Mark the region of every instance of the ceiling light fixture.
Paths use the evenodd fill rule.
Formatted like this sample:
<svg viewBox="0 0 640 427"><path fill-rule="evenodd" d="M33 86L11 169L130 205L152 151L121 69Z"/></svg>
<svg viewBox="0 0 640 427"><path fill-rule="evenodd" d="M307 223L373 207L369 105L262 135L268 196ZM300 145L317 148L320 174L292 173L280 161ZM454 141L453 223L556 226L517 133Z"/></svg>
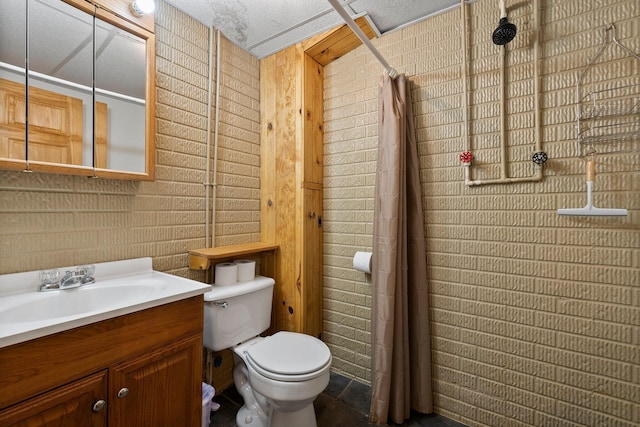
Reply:
<svg viewBox="0 0 640 427"><path fill-rule="evenodd" d="M140 17L144 15L152 13L155 9L155 0L133 0L130 6L131 11L137 16Z"/></svg>

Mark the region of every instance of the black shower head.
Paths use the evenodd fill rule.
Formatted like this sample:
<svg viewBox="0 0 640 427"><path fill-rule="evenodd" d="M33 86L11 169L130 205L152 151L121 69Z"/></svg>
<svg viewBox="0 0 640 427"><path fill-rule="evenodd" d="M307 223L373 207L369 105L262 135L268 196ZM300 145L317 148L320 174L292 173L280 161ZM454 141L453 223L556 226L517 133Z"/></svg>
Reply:
<svg viewBox="0 0 640 427"><path fill-rule="evenodd" d="M499 22L499 25L493 33L492 38L494 44L499 45L505 45L511 41L515 37L517 29L516 26L508 21L507 17L502 17Z"/></svg>

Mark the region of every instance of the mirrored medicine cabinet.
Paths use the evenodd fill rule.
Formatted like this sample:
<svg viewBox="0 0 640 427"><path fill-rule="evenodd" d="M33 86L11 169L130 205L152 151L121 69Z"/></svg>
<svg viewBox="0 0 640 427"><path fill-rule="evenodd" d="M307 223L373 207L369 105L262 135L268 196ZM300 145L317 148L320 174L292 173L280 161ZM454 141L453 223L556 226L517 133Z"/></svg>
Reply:
<svg viewBox="0 0 640 427"><path fill-rule="evenodd" d="M3 0L0 4L0 168L7 169L138 180L152 180L154 176L155 120L155 38L148 17L141 27L133 15L127 16L128 10L123 0L103 0L92 2L84 0ZM105 2L112 10L102 7Z"/></svg>

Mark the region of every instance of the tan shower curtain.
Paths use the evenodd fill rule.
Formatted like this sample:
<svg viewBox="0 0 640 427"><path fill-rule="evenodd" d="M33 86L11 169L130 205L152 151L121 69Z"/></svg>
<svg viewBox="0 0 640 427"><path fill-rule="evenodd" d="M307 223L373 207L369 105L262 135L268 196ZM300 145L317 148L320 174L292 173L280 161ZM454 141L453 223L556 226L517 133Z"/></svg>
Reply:
<svg viewBox="0 0 640 427"><path fill-rule="evenodd" d="M377 424L387 423L389 419L399 424L410 416L410 409L425 413L432 413L431 362L424 229L417 149L408 80L402 74L394 80L385 74L379 81L379 123L378 152L374 214L372 277L372 390L370 421Z"/></svg>

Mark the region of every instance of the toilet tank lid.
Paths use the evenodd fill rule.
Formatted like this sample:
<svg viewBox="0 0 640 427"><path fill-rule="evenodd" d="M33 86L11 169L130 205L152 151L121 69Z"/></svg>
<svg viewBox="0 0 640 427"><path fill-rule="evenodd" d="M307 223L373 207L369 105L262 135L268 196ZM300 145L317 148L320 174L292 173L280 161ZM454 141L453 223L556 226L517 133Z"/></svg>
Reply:
<svg viewBox="0 0 640 427"><path fill-rule="evenodd" d="M273 278L261 276L256 276L252 281L240 282L232 285L222 286L212 286L211 291L204 293L204 298L205 302L218 301L225 299L242 295L272 286L274 286L275 282Z"/></svg>
<svg viewBox="0 0 640 427"><path fill-rule="evenodd" d="M314 337L306 334L287 332L279 332L268 337L247 349L247 354L256 365L269 372L288 375L300 375L314 372L326 366L331 359L331 352L325 343Z"/></svg>

